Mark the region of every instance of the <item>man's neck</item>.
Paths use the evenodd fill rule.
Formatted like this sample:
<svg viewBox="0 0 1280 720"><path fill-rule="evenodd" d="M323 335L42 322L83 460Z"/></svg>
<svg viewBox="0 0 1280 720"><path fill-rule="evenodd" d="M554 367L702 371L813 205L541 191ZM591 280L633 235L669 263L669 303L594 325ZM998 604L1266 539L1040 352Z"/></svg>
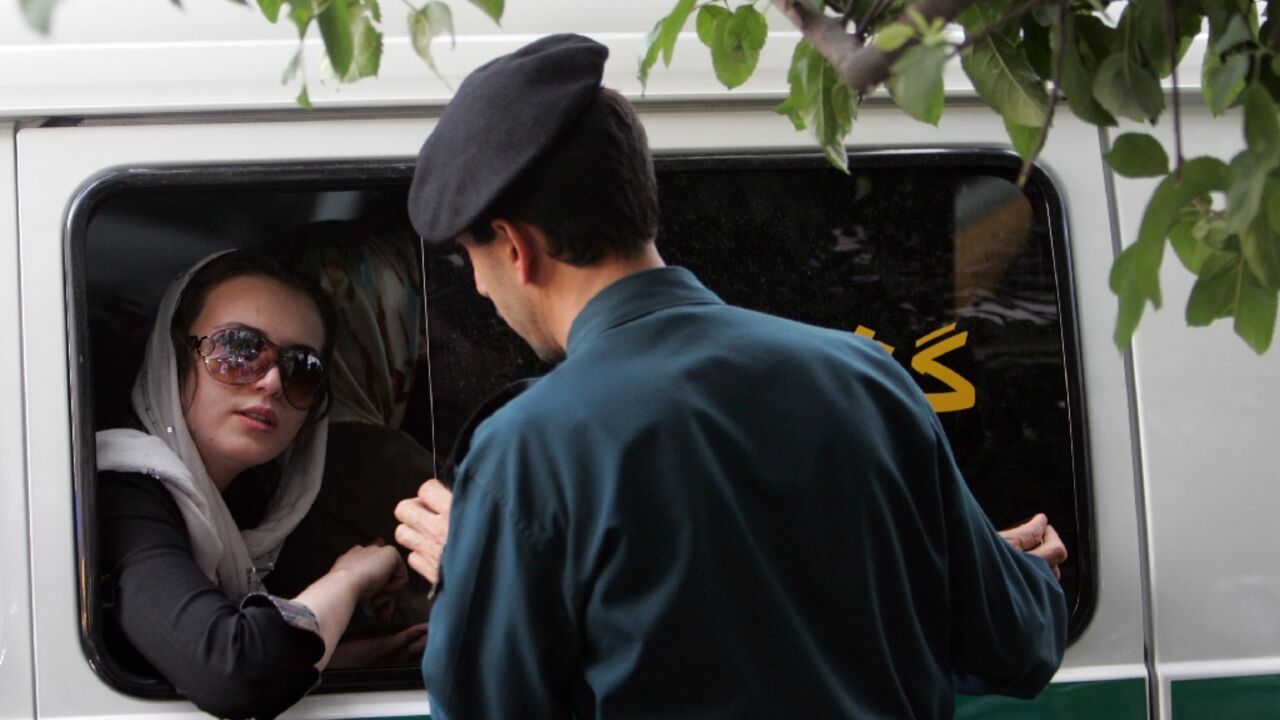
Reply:
<svg viewBox="0 0 1280 720"><path fill-rule="evenodd" d="M575 319L588 302L607 287L627 276L646 270L664 267L665 262L658 252L654 244L650 243L635 257L609 259L587 267L579 267L563 264L558 267L556 280L547 290L546 305L549 309L549 329L561 348L567 349L568 334Z"/></svg>

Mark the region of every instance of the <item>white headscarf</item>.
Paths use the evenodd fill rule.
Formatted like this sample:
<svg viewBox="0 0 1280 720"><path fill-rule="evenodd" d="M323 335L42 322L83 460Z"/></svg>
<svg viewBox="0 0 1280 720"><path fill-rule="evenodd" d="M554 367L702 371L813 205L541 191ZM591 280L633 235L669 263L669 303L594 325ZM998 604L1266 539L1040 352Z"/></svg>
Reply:
<svg viewBox="0 0 1280 720"><path fill-rule="evenodd" d="M281 483L262 522L256 528L240 532L208 473L185 421L170 326L179 297L196 270L221 253L208 256L178 277L166 291L147 345L145 358L132 392L132 404L146 431L114 429L97 432L97 466L100 471L142 472L160 480L176 501L187 527L197 566L233 600L262 589L261 578L270 570L285 539L310 508L321 486L328 427L327 418L303 427L279 458Z"/></svg>

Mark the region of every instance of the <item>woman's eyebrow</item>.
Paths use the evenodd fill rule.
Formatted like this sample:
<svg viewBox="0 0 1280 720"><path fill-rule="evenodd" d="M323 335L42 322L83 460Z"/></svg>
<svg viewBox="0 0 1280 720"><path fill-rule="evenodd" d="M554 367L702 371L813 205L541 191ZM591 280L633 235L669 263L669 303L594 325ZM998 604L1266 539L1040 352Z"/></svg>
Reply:
<svg viewBox="0 0 1280 720"><path fill-rule="evenodd" d="M253 331L258 333L269 340L271 340L264 331L257 327L240 322L234 321L215 326L214 331L229 329L244 329Z"/></svg>
<svg viewBox="0 0 1280 720"><path fill-rule="evenodd" d="M215 326L211 332L227 329L243 329L256 332L269 342L277 347L284 348L296 348L303 349L318 354L320 353L316 348L307 343L279 343L272 339L266 332L261 329L251 325L237 321L233 321Z"/></svg>

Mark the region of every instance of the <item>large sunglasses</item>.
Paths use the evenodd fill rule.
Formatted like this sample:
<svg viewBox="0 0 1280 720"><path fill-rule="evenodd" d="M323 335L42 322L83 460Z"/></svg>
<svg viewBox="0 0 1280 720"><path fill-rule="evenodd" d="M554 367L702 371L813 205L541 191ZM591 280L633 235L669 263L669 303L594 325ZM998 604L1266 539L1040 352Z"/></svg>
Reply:
<svg viewBox="0 0 1280 720"><path fill-rule="evenodd" d="M201 337L189 336L188 341L193 349L203 360L209 374L218 381L233 385L245 385L261 379L274 367L279 367L284 398L295 409L308 410L323 397L325 372L324 364L316 350L303 345L279 347L257 330L249 327L232 327L219 330L210 335Z"/></svg>

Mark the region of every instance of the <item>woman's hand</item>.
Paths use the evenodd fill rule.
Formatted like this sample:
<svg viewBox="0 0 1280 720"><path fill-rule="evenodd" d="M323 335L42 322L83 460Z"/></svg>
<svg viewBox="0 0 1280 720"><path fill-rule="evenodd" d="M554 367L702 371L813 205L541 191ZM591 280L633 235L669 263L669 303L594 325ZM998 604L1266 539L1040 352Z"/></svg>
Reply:
<svg viewBox="0 0 1280 720"><path fill-rule="evenodd" d="M408 581L407 571L397 551L379 539L370 544L354 546L338 558L330 570L331 574L348 576L354 584L357 600L370 602L377 610L393 602L394 596Z"/></svg>
<svg viewBox="0 0 1280 720"><path fill-rule="evenodd" d="M329 572L311 585L294 599L310 608L317 618L320 633L327 650L316 668L324 669L348 624L352 615L361 603L368 601L379 611L389 614L394 602L394 595L408 580L407 570L397 551L379 540L369 545L352 547L335 561Z"/></svg>

